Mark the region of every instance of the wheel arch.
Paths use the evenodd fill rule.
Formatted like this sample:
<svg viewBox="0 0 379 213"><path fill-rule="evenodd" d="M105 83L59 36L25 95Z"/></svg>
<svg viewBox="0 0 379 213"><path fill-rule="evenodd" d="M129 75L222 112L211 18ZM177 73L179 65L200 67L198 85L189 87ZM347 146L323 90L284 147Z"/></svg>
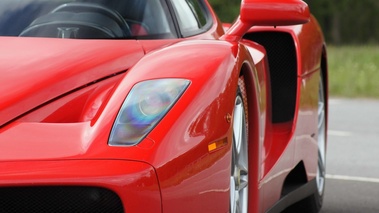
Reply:
<svg viewBox="0 0 379 213"><path fill-rule="evenodd" d="M259 128L263 128L259 118L260 116L259 95L258 91L259 91L256 73L254 67L252 67L247 63L243 63L240 69L239 84L241 88L241 81L243 82L242 84L245 89L245 93L247 100L248 139L249 179L249 212L259 212L260 210L259 182L260 172L260 158L259 154L260 146L260 132L263 131Z"/></svg>

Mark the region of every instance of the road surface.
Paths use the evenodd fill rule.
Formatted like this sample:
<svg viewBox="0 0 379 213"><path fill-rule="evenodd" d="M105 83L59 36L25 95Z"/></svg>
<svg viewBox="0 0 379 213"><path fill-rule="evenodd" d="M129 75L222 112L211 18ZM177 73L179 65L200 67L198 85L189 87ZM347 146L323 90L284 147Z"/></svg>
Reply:
<svg viewBox="0 0 379 213"><path fill-rule="evenodd" d="M379 100L353 99L331 99L329 106L329 121L327 163L327 176L324 203L321 213L379 213Z"/></svg>

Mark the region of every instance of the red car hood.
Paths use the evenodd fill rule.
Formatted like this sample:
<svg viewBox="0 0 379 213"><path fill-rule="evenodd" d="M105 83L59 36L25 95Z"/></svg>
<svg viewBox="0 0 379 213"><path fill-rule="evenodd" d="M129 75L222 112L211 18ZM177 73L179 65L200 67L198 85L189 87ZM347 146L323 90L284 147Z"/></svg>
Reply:
<svg viewBox="0 0 379 213"><path fill-rule="evenodd" d="M42 104L74 89L110 75L128 69L143 57L144 52L140 44L134 40L81 40L59 39L33 38L0 38L1 47L0 54L0 127L21 115Z"/></svg>

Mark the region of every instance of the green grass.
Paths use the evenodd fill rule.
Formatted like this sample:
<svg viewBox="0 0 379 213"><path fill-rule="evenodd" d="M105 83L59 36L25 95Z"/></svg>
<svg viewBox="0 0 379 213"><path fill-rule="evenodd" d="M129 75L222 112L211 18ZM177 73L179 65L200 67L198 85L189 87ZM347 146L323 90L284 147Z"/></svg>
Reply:
<svg viewBox="0 0 379 213"><path fill-rule="evenodd" d="M342 47L328 46L328 53L329 77L329 92L331 96L346 97L352 97L379 98L379 46L340 46Z"/></svg>

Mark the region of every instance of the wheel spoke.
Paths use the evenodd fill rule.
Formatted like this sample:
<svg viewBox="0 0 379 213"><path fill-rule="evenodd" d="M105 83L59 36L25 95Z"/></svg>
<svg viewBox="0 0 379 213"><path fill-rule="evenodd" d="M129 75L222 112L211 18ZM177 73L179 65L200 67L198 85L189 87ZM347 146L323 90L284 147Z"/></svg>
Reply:
<svg viewBox="0 0 379 213"><path fill-rule="evenodd" d="M235 207L236 209L235 204L236 199L235 192L235 182L234 177L231 177L230 180L230 201L231 199L230 205L231 205L230 207L233 213L234 211L235 213Z"/></svg>
<svg viewBox="0 0 379 213"><path fill-rule="evenodd" d="M239 187L241 187L238 189L242 190L248 186L248 181L246 180L241 180L240 185Z"/></svg>
<svg viewBox="0 0 379 213"><path fill-rule="evenodd" d="M320 177L325 177L325 162L323 162L323 158L324 159L321 152L319 150L318 154L319 153L318 157L319 156L318 164L320 172Z"/></svg>
<svg viewBox="0 0 379 213"><path fill-rule="evenodd" d="M324 128L325 118L325 112L324 103L320 101L318 105L318 129L321 130L319 129Z"/></svg>
<svg viewBox="0 0 379 213"><path fill-rule="evenodd" d="M237 154L239 154L241 150L242 131L242 118L243 112L242 105L241 103L237 105L236 104L234 111L233 125L234 137Z"/></svg>

